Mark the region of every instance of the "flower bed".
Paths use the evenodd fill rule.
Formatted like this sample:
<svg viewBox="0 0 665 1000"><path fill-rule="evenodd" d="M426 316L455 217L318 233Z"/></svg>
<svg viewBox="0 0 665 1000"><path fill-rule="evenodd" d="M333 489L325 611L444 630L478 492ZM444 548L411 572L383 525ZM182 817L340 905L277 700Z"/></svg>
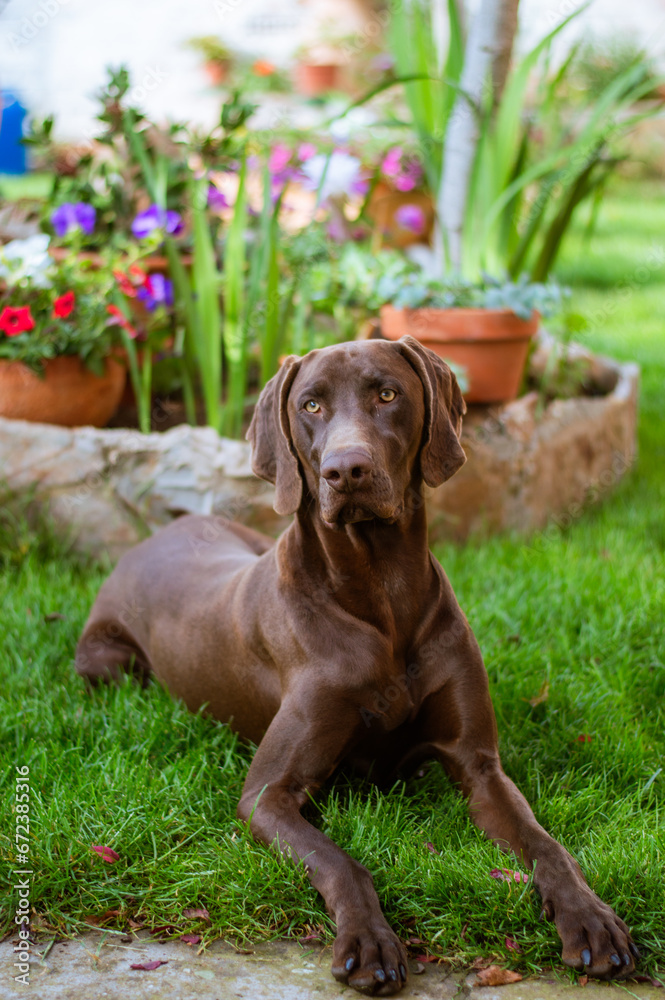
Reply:
<svg viewBox="0 0 665 1000"><path fill-rule="evenodd" d="M251 475L249 444L218 436L214 429L181 425L163 433L142 434L132 430L82 428L74 430L0 419L0 461L7 489L23 504L28 495L80 549L115 558L160 525L183 513L215 513L276 535L288 522L272 510L274 488ZM606 362L603 369L611 374L615 387L605 394L553 400L538 414L539 395L532 393L500 408L473 407L465 420L462 443L469 460L457 475L427 498L432 537L463 540L475 533L494 533L509 530L531 533L552 523L563 525L580 516L586 502L600 499L628 472L635 455L638 384L637 366Z"/></svg>

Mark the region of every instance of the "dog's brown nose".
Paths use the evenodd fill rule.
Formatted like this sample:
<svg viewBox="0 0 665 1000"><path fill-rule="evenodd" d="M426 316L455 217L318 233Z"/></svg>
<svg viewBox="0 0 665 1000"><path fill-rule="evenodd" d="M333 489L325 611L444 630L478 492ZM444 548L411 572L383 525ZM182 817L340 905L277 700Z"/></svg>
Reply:
<svg viewBox="0 0 665 1000"><path fill-rule="evenodd" d="M321 475L333 489L339 492L351 492L367 484L372 475L372 466L370 457L365 451L355 448L334 452L324 457L321 468Z"/></svg>

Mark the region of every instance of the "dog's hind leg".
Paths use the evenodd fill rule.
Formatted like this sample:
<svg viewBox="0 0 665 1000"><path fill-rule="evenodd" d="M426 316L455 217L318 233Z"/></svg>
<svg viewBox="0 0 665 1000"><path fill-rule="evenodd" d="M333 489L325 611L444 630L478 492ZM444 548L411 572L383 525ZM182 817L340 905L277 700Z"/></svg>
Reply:
<svg viewBox="0 0 665 1000"><path fill-rule="evenodd" d="M91 683L118 681L123 673L133 674L145 686L150 678L151 670L147 655L123 624L112 620L101 620L87 626L78 644L75 659L75 666L77 673Z"/></svg>

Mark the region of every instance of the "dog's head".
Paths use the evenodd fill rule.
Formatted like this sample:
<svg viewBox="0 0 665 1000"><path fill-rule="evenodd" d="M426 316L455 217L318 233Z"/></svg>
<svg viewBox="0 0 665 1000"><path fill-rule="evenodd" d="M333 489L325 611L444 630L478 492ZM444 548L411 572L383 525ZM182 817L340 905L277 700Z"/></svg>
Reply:
<svg viewBox="0 0 665 1000"><path fill-rule="evenodd" d="M436 487L452 476L466 460L459 441L465 404L454 375L443 361L408 335L397 342L376 341L354 342L312 351L303 358L288 357L261 393L247 436L251 443L253 472L276 485L275 510L284 515L298 511L306 489L317 502L321 518L330 528L377 518L387 522L396 522L404 509L407 492L416 480Z"/></svg>

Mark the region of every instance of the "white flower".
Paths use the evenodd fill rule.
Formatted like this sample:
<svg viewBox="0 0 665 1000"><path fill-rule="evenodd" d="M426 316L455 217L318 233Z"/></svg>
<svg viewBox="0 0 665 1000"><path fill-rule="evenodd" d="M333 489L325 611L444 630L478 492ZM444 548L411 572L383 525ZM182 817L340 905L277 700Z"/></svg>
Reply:
<svg viewBox="0 0 665 1000"><path fill-rule="evenodd" d="M38 233L24 239L16 239L0 247L0 276L11 286L16 285L27 279L34 287L45 288L52 286L48 271L54 263L48 253L50 238L48 234Z"/></svg>
<svg viewBox="0 0 665 1000"><path fill-rule="evenodd" d="M360 162L357 158L342 152L334 151L330 157L323 154L318 154L312 157L302 164L301 169L306 178L305 187L314 190L318 190L325 171L325 175L319 196L321 202L332 196L348 194L352 189L352 185L360 179Z"/></svg>
<svg viewBox="0 0 665 1000"><path fill-rule="evenodd" d="M376 115L369 107L357 107L349 111L333 121L329 127L330 133L335 141L342 143L346 142L356 133L361 133L369 128L376 123ZM361 134L358 138L362 138Z"/></svg>

